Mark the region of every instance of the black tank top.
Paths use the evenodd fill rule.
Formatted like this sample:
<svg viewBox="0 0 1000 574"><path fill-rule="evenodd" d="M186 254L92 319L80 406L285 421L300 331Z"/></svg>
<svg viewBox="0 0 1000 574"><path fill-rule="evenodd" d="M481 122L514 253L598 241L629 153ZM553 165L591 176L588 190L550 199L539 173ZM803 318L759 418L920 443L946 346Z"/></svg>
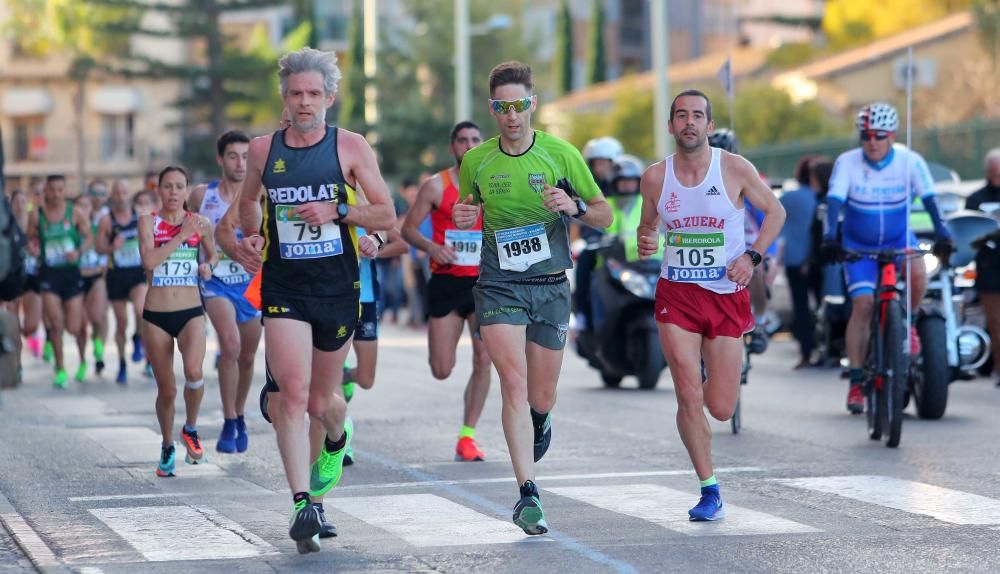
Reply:
<svg viewBox="0 0 1000 574"><path fill-rule="evenodd" d="M111 259L111 267L117 269L142 267L141 259L139 255L138 234L137 226L138 216L133 208L129 222L123 225L119 223L113 212L108 212L111 219L111 238L112 242L119 236L123 237L125 241L122 247L113 253Z"/></svg>
<svg viewBox="0 0 1000 574"><path fill-rule="evenodd" d="M266 192L263 225L265 242L261 283L261 292L308 297L326 298L358 295L360 289L357 235L354 226L330 222L322 226L311 226L300 220L292 211L296 206L315 201L356 204L355 190L348 185L341 170L337 149L337 127L328 125L322 141L306 148L292 148L285 145L284 130L273 135L267 161L263 169L262 182Z"/></svg>

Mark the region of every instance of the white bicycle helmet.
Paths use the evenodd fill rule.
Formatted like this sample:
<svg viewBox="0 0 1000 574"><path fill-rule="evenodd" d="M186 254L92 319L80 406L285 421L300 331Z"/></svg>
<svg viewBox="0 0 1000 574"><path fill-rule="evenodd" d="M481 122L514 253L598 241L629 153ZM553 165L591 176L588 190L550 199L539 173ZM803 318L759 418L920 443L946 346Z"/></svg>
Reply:
<svg viewBox="0 0 1000 574"><path fill-rule="evenodd" d="M623 155L615 160L615 170L614 181L631 178L636 179L640 179L644 169L644 165L637 157L630 155Z"/></svg>
<svg viewBox="0 0 1000 574"><path fill-rule="evenodd" d="M583 158L588 162L595 159L605 159L613 161L624 153L624 149L621 143L616 139L609 136L589 140L585 145L582 151Z"/></svg>
<svg viewBox="0 0 1000 574"><path fill-rule="evenodd" d="M892 106L886 103L874 103L861 108L857 116L856 123L857 131L864 131L873 130L891 132L898 131L899 119L896 109Z"/></svg>

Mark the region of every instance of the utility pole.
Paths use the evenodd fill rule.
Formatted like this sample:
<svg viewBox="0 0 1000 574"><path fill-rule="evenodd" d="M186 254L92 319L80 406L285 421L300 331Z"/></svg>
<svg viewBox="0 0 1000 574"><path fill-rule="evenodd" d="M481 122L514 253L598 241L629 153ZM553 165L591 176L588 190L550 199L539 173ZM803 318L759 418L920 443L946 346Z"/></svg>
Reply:
<svg viewBox="0 0 1000 574"><path fill-rule="evenodd" d="M376 76L377 67L378 15L377 0L364 0L364 65L365 87L364 93L365 97L364 112L365 122L368 127L367 139L373 147L379 142L378 125L378 110Z"/></svg>
<svg viewBox="0 0 1000 574"><path fill-rule="evenodd" d="M471 110L470 97L470 61L468 0L454 0L454 28L456 61L455 62L455 123L470 119Z"/></svg>
<svg viewBox="0 0 1000 574"><path fill-rule="evenodd" d="M669 28L668 24L666 0L650 0L651 19L651 28L652 64L655 74L654 113L655 139L656 152L659 160L665 157L672 149L667 127L669 119Z"/></svg>

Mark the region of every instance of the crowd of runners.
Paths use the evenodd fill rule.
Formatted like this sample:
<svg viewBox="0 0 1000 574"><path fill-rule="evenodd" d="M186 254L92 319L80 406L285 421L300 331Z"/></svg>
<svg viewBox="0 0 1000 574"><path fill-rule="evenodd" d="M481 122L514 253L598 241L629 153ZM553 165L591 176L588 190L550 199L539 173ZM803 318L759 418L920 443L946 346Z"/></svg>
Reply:
<svg viewBox="0 0 1000 574"><path fill-rule="evenodd" d="M681 92L671 104L670 129L679 151L645 169L632 157L626 167L628 192L642 208L623 230L618 207L606 201L602 158L587 157L567 142L530 125L538 103L530 67L517 61L497 65L489 75L490 109L497 135L486 140L483 128L468 120L454 125L448 146L455 163L423 182L405 218L399 221L374 152L364 136L326 123L341 76L334 54L306 48L284 55L277 64L285 115L278 131L253 139L238 130L220 134L216 145L219 179L197 186L183 166L167 166L158 173L155 190L132 194L123 180L69 202L64 176L48 176L42 189L13 195L13 209L28 236L29 289L15 303L29 350L52 356L55 387L67 386L66 332L78 342L77 381L89 376L88 344L97 374L104 370L108 301L113 309L118 383L129 384L127 362L146 362L157 389L156 414L163 440L154 470L162 478L182 473L176 461L178 436L188 464L204 462L207 450L197 427L205 388L206 320L218 337L217 370L224 420L214 451L239 454L250 448L245 413L254 381L264 379L258 405L274 429L293 502L289 533L301 553L319 551L319 538L338 535L321 502L354 461L348 404L358 388L369 389L376 382L381 288L376 261L416 248L429 257L426 309L430 372L436 380L451 378L459 344L466 330L472 338L472 362L455 448L456 461L482 461L488 456L476 441L476 429L496 371L502 405L502 425L518 489L512 521L528 535L545 534L549 528L536 484L536 466L551 446L557 387L572 316L570 237L581 229L617 227L644 257L664 257L655 310L679 405L677 424L703 488L690 520L713 520L725 515L712 465L710 435L705 410L722 421L732 415L737 395L744 334L755 328L747 284L782 227L785 212L751 164L742 157L707 145L714 126L709 98L696 90ZM183 371L184 424L175 434L175 346ZM763 215L755 240L745 243L743 202L748 198ZM255 379L254 364L263 337L266 369ZM44 339L35 338L44 317ZM356 364L346 364L352 347ZM420 230L429 218L430 234Z"/></svg>

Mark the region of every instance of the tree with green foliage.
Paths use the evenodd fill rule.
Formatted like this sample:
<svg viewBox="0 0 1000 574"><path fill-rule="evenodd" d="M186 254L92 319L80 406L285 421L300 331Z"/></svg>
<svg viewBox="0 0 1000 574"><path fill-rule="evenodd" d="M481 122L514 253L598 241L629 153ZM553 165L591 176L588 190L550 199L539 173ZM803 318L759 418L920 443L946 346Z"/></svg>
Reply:
<svg viewBox="0 0 1000 574"><path fill-rule="evenodd" d="M361 133L367 132L364 113L366 79L364 72L364 28L362 3L358 0L352 0L352 11L348 34L348 51L345 62L341 65L343 79L338 89L339 111L339 125L347 129Z"/></svg>
<svg viewBox="0 0 1000 574"><path fill-rule="evenodd" d="M318 26L316 22L315 0L292 0L293 14L294 20L300 26L308 23L310 26L310 31L304 45L309 47L318 48L319 41L318 34Z"/></svg>
<svg viewBox="0 0 1000 574"><path fill-rule="evenodd" d="M561 3L557 26L558 39L556 43L557 47L556 61L557 85L557 93L561 95L571 92L574 87L574 69L575 53L574 46L573 21L568 0L561 0Z"/></svg>
<svg viewBox="0 0 1000 574"><path fill-rule="evenodd" d="M604 0L592 0L592 13L590 21L590 42L588 80L590 85L607 81L607 61L605 35L606 22Z"/></svg>
<svg viewBox="0 0 1000 574"><path fill-rule="evenodd" d="M895 34L911 28L930 23L954 12L968 9L981 0L883 0L879 2L872 2L868 0L828 0L825 5L822 23L822 28L832 47L839 50L863 45L873 40Z"/></svg>

